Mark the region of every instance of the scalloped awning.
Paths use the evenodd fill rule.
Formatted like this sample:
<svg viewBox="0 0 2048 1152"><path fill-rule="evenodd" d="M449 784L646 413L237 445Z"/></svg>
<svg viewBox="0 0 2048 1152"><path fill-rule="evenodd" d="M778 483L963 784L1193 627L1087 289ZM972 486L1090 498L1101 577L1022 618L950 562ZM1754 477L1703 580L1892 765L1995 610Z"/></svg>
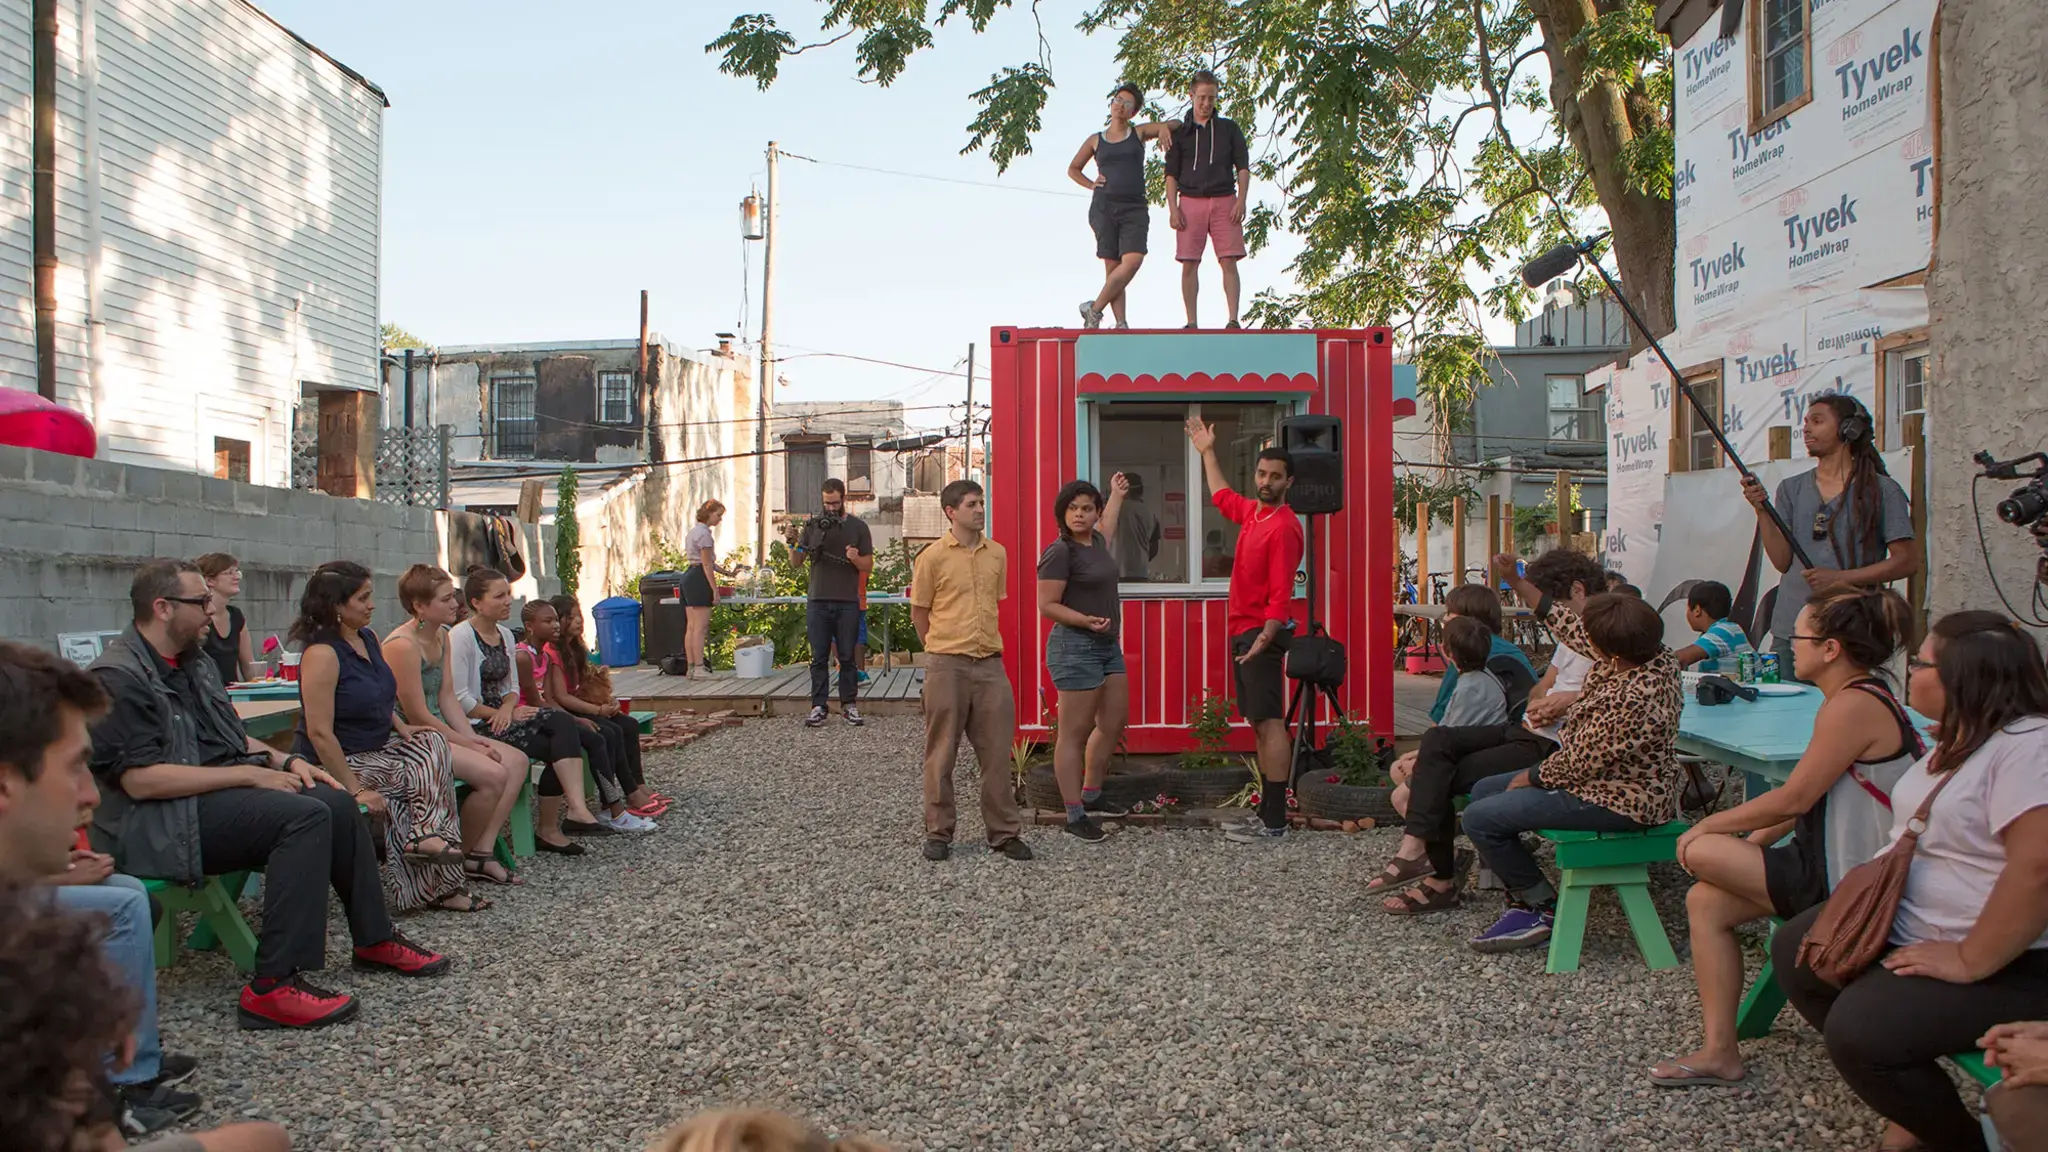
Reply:
<svg viewBox="0 0 2048 1152"><path fill-rule="evenodd" d="M1082 374L1076 380L1081 392L1100 391L1156 391L1192 393L1254 391L1287 391L1311 393L1317 389L1317 379L1313 374L1303 373L1290 376L1282 373L1211 374L1199 371L1186 375L1176 372L1162 374L1143 373L1133 376L1122 373L1105 376L1099 373Z"/></svg>

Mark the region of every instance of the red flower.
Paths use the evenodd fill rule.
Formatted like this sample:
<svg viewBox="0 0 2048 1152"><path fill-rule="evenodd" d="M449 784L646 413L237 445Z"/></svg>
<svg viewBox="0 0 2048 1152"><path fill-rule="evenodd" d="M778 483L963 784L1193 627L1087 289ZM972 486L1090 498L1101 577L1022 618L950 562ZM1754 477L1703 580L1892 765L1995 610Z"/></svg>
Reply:
<svg viewBox="0 0 2048 1152"><path fill-rule="evenodd" d="M1339 775L1333 774L1326 776L1325 782L1329 784L1339 784L1341 779Z"/></svg>

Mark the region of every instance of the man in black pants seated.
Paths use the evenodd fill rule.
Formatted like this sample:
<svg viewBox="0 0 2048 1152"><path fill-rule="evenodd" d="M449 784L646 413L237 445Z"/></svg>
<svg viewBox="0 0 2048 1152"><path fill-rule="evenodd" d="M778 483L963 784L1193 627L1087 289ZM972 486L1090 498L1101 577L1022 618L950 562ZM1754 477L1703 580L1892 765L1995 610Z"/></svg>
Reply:
<svg viewBox="0 0 2048 1152"><path fill-rule="evenodd" d="M1539 764L1558 747L1558 724L1576 698L1593 659L1560 644L1543 678L1530 690L1523 723L1475 727L1436 727L1425 732L1413 768L1402 845L1380 874L1366 885L1367 892L1388 894L1384 909L1395 914L1417 914L1456 906L1459 863L1453 849L1455 821L1453 799L1489 776L1519 772ZM1547 596L1580 611L1588 597L1606 590L1605 572L1588 556L1559 548L1527 564L1525 579ZM1403 891L1421 882L1413 894Z"/></svg>
<svg viewBox="0 0 2048 1152"><path fill-rule="evenodd" d="M253 978L240 995L239 1020L246 1029L318 1027L354 1017L358 1006L351 996L318 988L302 977L325 966L328 885L339 895L350 922L355 966L414 976L438 975L449 960L416 946L395 931L387 912L369 828L357 800L383 804L373 791L351 798L316 764L271 750L246 734L213 664L198 645L208 621L209 590L195 565L180 560L154 560L140 568L130 588L135 621L89 669L111 698L111 708L92 728L92 768L103 792L90 832L95 849L113 854L121 871L139 877L196 885L209 875L264 868L264 909Z"/></svg>

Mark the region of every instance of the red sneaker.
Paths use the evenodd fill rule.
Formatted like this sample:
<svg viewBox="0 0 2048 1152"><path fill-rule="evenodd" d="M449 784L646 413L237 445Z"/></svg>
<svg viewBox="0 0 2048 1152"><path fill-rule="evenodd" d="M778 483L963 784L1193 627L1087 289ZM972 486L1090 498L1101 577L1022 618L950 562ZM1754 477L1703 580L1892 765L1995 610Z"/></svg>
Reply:
<svg viewBox="0 0 2048 1152"><path fill-rule="evenodd" d="M352 996L317 987L296 974L262 993L256 992L253 984L245 986L241 993L238 1012L240 1028L246 1030L319 1028L349 1020L357 1014L358 1004Z"/></svg>
<svg viewBox="0 0 2048 1152"><path fill-rule="evenodd" d="M419 948L396 931L389 940L371 946L354 948L353 966L360 969L380 968L408 977L424 977L440 975L450 966L448 957Z"/></svg>

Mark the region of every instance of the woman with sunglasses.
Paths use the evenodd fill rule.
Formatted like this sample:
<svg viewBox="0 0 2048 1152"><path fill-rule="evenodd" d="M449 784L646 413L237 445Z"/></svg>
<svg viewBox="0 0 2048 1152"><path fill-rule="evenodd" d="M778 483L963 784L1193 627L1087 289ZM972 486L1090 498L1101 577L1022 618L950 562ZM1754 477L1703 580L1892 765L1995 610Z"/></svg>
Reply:
<svg viewBox="0 0 2048 1152"><path fill-rule="evenodd" d="M1939 718L1938 745L1900 778L1891 795L1894 844L1936 789L1889 930L1890 951L1839 989L1799 963L1800 945L1826 904L1790 919L1771 940L1776 975L1792 1006L1824 1035L1829 1056L1854 1094L1891 1123L1879 1148L1975 1152L1986 1147L1982 1129L1941 1064L1942 1057L1972 1050L1995 1025L2048 1017L2048 675L2037 642L1998 612L1960 611L1939 619L1911 664L1910 699L1916 708Z"/></svg>
<svg viewBox="0 0 2048 1152"><path fill-rule="evenodd" d="M1686 896L1704 1036L1700 1049L1651 1068L1650 1082L1661 1087L1737 1087L1747 1079L1736 1036L1744 970L1737 926L1768 916L1790 918L1826 900L1843 873L1876 853L1888 839L1891 822L1889 795L1897 781L1924 751L1924 744L1881 672L1908 639L1912 612L1901 596L1886 590L1838 593L1806 605L1792 640L1798 677L1818 686L1823 696L1808 747L1784 785L1700 821L1677 840L1677 861L1696 881Z"/></svg>
<svg viewBox="0 0 2048 1152"><path fill-rule="evenodd" d="M1867 409L1852 396L1832 394L1813 399L1805 414L1802 433L1807 454L1816 461L1815 469L1784 480L1771 501L1816 567L1809 570L1798 562L1791 544L1764 512L1765 490L1754 474L1743 477L1743 494L1756 510L1761 538L1772 564L1782 574L1769 624L1781 677L1795 679L1792 639L1801 610L1811 600L1839 590L1878 587L1917 573L1923 558L1913 530L1909 503L1903 488L1888 475L1875 442L1873 422Z"/></svg>

